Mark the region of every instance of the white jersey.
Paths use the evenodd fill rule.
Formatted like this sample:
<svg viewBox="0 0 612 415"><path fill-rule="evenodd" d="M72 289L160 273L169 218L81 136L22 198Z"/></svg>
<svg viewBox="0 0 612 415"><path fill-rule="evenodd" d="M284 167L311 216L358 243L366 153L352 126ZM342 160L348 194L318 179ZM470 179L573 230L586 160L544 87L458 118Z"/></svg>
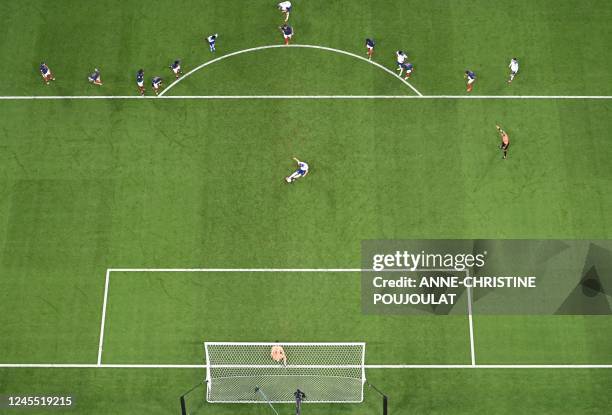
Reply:
<svg viewBox="0 0 612 415"><path fill-rule="evenodd" d="M289 10L291 7L291 2L289 1L283 1L278 4L279 9L280 9L285 12Z"/></svg>
<svg viewBox="0 0 612 415"><path fill-rule="evenodd" d="M300 170L305 171L303 172L308 172L309 168L309 165L307 163L303 162L299 162L298 165Z"/></svg>
<svg viewBox="0 0 612 415"><path fill-rule="evenodd" d="M510 70L514 73L517 73L519 69L519 64L517 60L513 59L512 59L509 65Z"/></svg>
<svg viewBox="0 0 612 415"><path fill-rule="evenodd" d="M397 63L402 64L406 60L407 56L406 54L402 53L396 52L397 59Z"/></svg>

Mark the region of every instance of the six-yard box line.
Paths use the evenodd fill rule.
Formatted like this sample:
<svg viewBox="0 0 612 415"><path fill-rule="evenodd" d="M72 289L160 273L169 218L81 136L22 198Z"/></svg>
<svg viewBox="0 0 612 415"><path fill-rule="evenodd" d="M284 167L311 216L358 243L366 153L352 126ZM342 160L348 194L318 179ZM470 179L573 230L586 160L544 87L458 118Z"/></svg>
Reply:
<svg viewBox="0 0 612 415"><path fill-rule="evenodd" d="M348 273L377 272L371 269L351 268L110 268L106 270L98 355L98 363L0 363L0 368L87 368L148 369L205 369L208 364L110 364L102 363L102 355L106 314L109 291L110 276L112 272L138 273L151 272L200 272L204 273L215 272L231 272L238 273L242 272L273 273L303 272L324 273ZM365 365L365 369L612 369L612 364L476 364L475 360L471 292L470 287L466 287L467 295L467 310L469 323L471 364L389 364ZM396 269L392 272L459 272L455 269ZM469 277L469 270L464 271Z"/></svg>

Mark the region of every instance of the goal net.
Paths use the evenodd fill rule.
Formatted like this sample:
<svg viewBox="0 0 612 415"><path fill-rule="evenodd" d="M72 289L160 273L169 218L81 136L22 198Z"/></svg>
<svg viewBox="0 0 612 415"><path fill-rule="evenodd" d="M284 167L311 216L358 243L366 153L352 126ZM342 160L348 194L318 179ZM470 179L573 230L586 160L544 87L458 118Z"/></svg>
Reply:
<svg viewBox="0 0 612 415"><path fill-rule="evenodd" d="M365 381L365 343L269 343L205 342L206 364L207 401L213 403L286 403L295 402L294 394L298 389L307 395L303 402L322 403L357 403L363 401L363 388ZM271 356L272 346L282 346L288 364L274 361Z"/></svg>

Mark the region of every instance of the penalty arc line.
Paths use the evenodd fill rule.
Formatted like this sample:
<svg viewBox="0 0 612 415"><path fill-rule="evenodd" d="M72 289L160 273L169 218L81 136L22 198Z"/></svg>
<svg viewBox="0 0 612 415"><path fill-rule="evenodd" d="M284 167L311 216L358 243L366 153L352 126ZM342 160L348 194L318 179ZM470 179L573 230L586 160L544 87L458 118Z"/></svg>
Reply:
<svg viewBox="0 0 612 415"><path fill-rule="evenodd" d="M270 45L262 46L236 51L216 58L206 62L193 69L178 79L173 82L158 95L163 96L176 85L194 73L207 66L227 58L241 54L251 52L268 49L285 48L305 48L323 50L346 55L369 63L383 70L398 79L406 85L419 96L423 96L414 86L397 74L379 63L350 52L325 46L301 44L294 44L290 45Z"/></svg>

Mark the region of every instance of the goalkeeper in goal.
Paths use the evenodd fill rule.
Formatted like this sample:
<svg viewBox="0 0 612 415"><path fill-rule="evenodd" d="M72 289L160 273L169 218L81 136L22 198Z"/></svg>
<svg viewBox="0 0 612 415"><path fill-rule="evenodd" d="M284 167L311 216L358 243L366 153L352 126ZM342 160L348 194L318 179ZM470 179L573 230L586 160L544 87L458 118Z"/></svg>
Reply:
<svg viewBox="0 0 612 415"><path fill-rule="evenodd" d="M272 359L276 362L281 363L286 367L287 365L287 358L284 350L282 346L278 344L272 346L270 354Z"/></svg>

